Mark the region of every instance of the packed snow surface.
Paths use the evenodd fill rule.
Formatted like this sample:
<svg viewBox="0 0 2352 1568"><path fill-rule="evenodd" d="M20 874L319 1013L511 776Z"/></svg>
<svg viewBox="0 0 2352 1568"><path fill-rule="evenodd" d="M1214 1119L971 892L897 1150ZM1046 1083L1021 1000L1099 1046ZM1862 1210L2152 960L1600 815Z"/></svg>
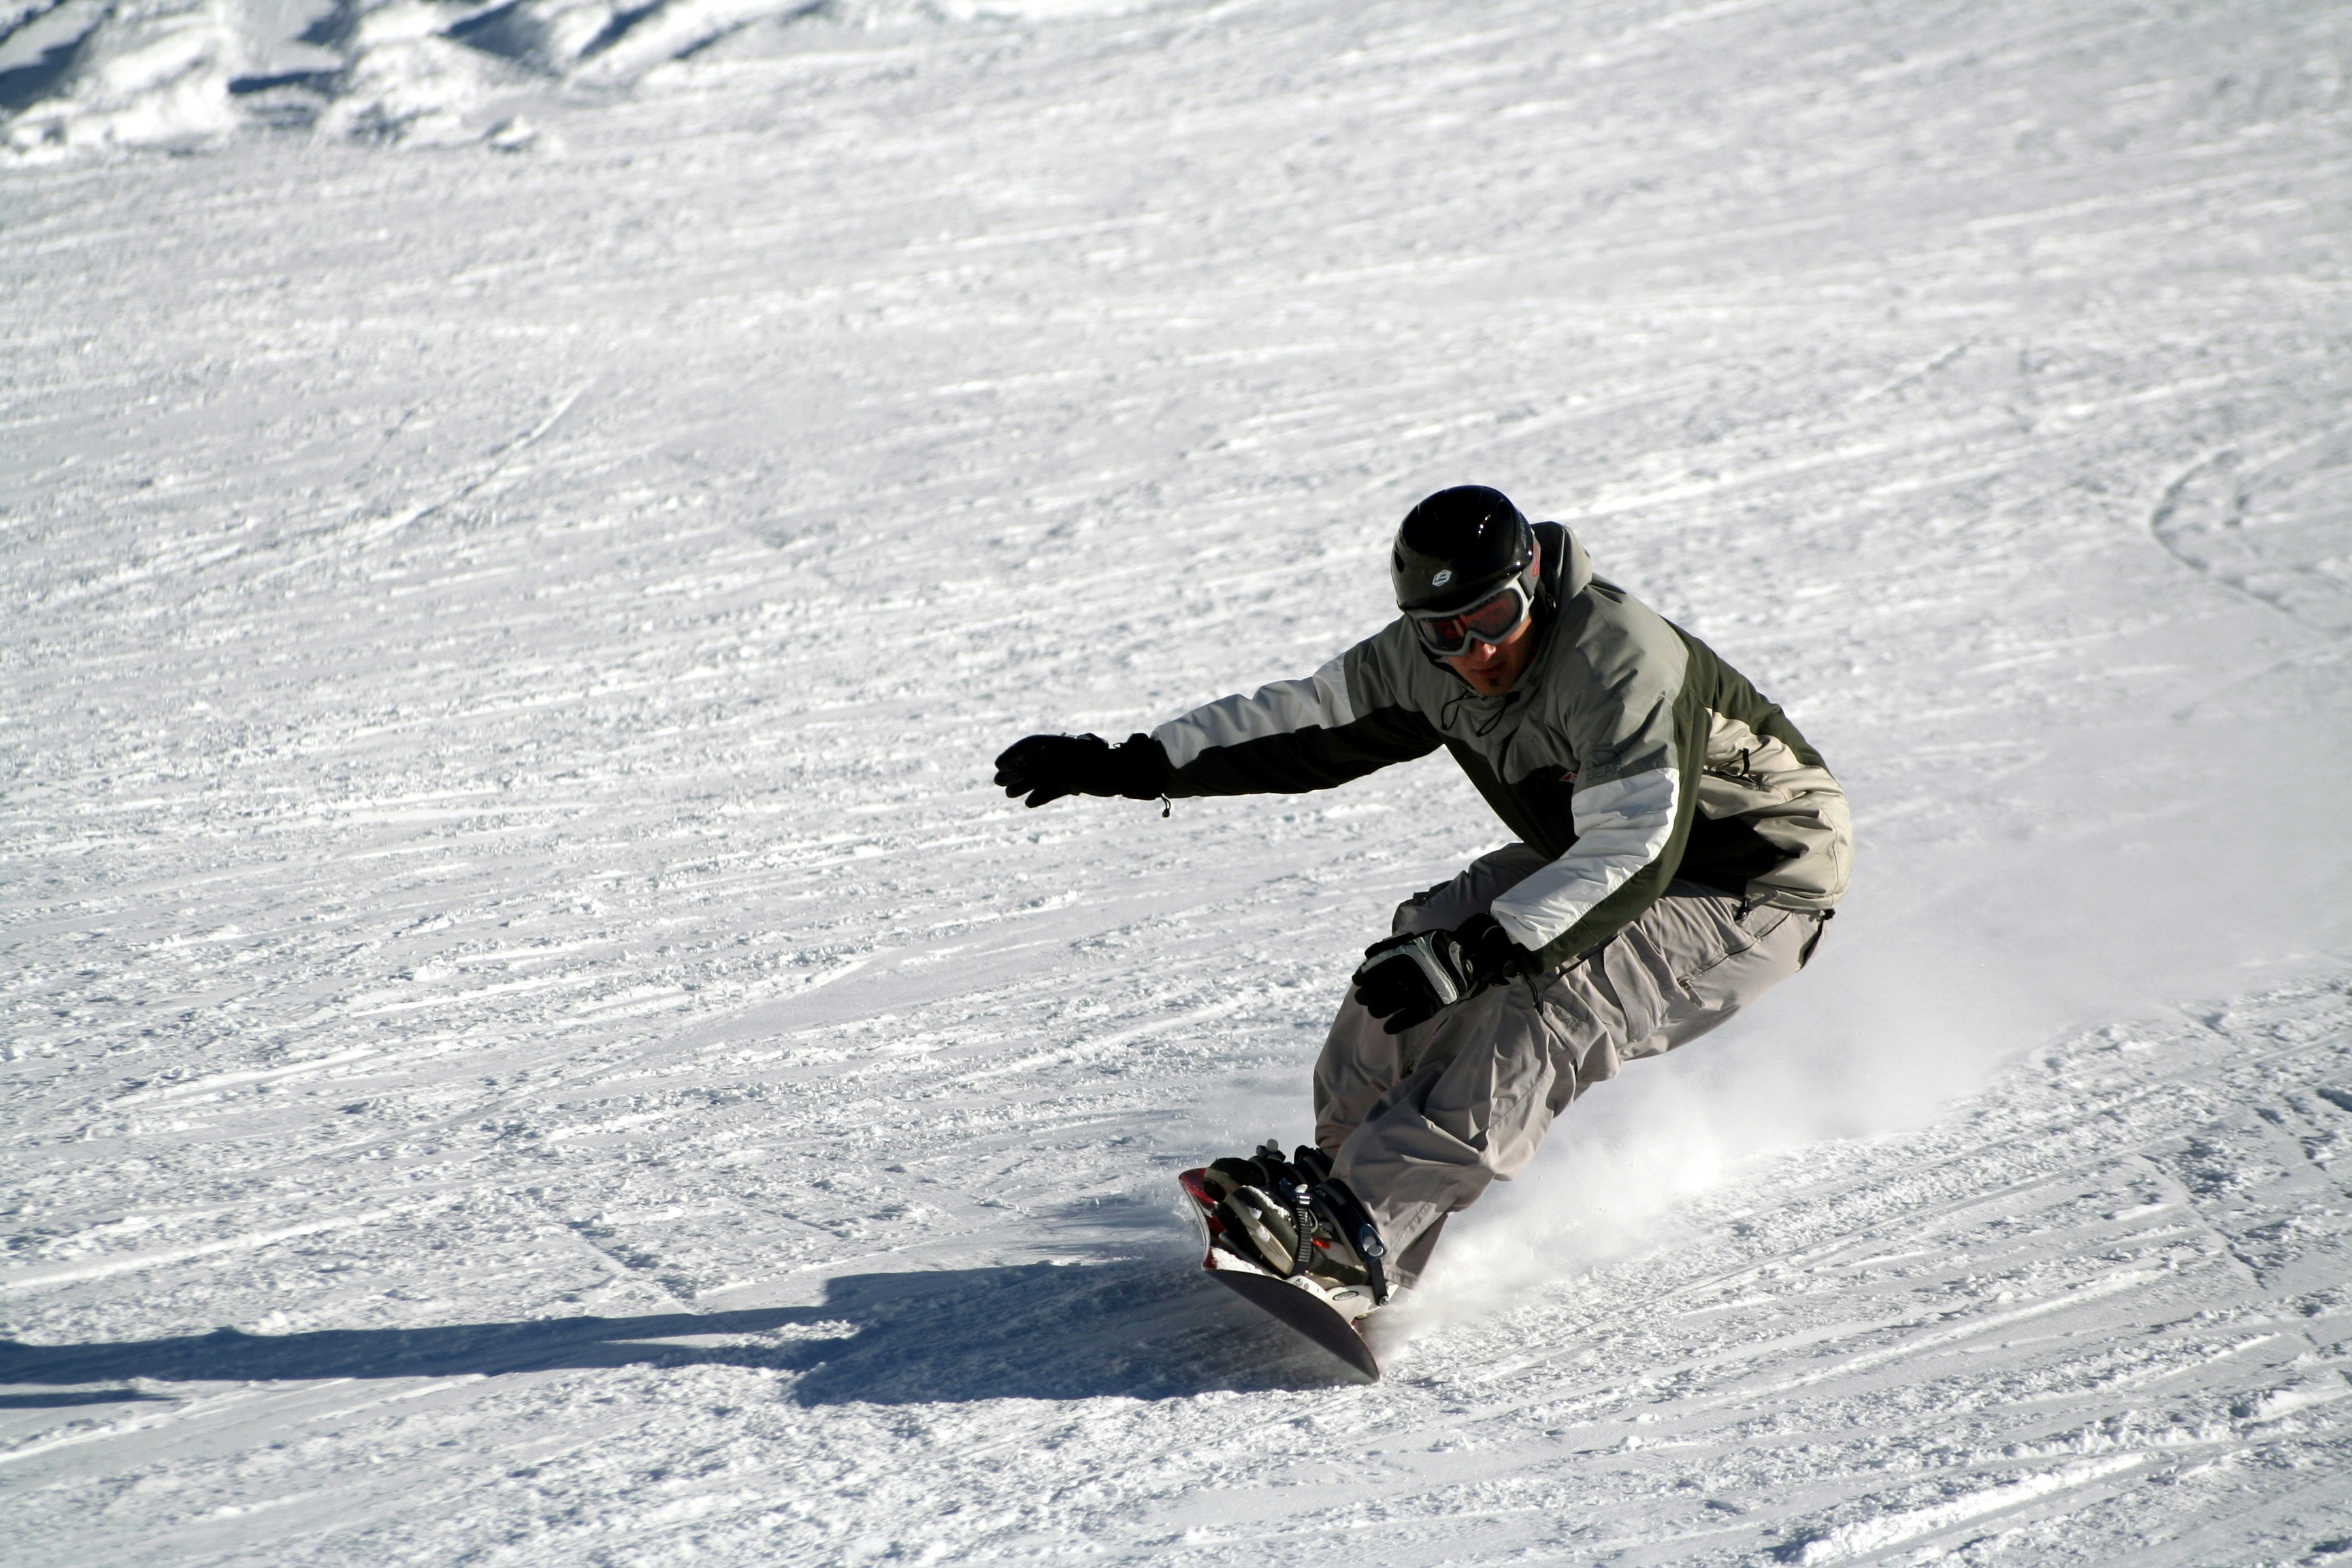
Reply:
<svg viewBox="0 0 2352 1568"><path fill-rule="evenodd" d="M862 6L67 2L5 24L0 229L0 928L6 1006L0 1561L23 1564L1289 1563L2286 1563L2352 1560L2352 13L2325 3L1870 5L1843 1ZM1785 701L1853 793L1859 879L1811 969L1733 1026L1580 1101L1528 1175L1454 1222L1425 1290L1373 1325L1390 1374L1365 1385L1197 1277L1171 1178L1205 1156L1307 1131L1307 1073L1352 958L1397 902L1502 836L1442 756L1314 796L1018 807L986 784L992 754L1028 730L1129 731L1318 663L1384 619L1387 533L1423 492L1469 479L1502 486Z"/></svg>

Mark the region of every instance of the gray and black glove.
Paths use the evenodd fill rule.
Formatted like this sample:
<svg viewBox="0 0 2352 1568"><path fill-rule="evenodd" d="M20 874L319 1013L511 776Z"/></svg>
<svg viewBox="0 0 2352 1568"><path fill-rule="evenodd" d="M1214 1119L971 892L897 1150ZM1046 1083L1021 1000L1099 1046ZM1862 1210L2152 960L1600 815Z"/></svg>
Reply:
<svg viewBox="0 0 2352 1568"><path fill-rule="evenodd" d="M1438 931L1389 938L1370 947L1353 978L1354 994L1370 1014L1382 1020L1385 1032L1393 1036L1428 1020L1444 1008L1519 974L1532 973L1536 956L1518 945L1492 916L1482 911L1452 931Z"/></svg>
<svg viewBox="0 0 2352 1568"><path fill-rule="evenodd" d="M1163 749L1150 735L1138 732L1115 749L1097 735L1031 735L1016 742L996 758L994 782L1014 798L1026 795L1025 805L1033 808L1072 794L1151 800L1164 794L1172 771Z"/></svg>

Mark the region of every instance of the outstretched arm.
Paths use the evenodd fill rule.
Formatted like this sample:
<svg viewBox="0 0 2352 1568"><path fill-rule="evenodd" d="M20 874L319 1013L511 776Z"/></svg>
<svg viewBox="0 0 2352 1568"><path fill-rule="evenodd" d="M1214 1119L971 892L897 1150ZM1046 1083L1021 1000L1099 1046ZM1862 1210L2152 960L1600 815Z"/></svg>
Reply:
<svg viewBox="0 0 2352 1568"><path fill-rule="evenodd" d="M1443 737L1419 712L1370 696L1367 668L1374 657L1369 641L1329 661L1309 677L1269 684L1250 694L1226 697L1161 724L1152 733L1172 767L1169 795L1181 796L1265 793L1298 793L1334 787L1384 766L1425 755L1438 747Z"/></svg>
<svg viewBox="0 0 2352 1568"><path fill-rule="evenodd" d="M1027 736L997 759L997 783L1033 807L1070 794L1152 798L1261 793L1297 793L1333 787L1388 764L1423 756L1440 745L1440 734L1419 712L1368 698L1362 668L1370 645L1360 645L1303 679L1275 683L1202 706L1114 747L1093 736Z"/></svg>

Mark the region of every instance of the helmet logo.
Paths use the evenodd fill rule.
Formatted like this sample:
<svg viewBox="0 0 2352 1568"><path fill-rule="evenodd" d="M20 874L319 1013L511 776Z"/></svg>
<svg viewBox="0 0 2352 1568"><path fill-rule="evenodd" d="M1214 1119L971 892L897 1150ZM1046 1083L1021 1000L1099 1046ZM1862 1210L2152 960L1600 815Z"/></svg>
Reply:
<svg viewBox="0 0 2352 1568"><path fill-rule="evenodd" d="M1432 587L1442 588L1451 582L1454 574L1451 569L1442 569L1434 574L1431 580Z"/></svg>

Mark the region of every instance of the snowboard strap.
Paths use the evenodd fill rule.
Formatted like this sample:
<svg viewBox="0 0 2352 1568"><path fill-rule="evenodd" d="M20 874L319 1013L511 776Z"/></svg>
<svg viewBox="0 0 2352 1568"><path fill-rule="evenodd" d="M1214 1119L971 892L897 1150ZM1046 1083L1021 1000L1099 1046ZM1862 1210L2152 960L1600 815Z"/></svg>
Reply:
<svg viewBox="0 0 2352 1568"><path fill-rule="evenodd" d="M1293 1277L1305 1274L1314 1260L1313 1241L1318 1221L1314 1207L1314 1188L1305 1182L1286 1177L1284 1184L1286 1196L1291 1205L1295 1237L1291 1272Z"/></svg>

